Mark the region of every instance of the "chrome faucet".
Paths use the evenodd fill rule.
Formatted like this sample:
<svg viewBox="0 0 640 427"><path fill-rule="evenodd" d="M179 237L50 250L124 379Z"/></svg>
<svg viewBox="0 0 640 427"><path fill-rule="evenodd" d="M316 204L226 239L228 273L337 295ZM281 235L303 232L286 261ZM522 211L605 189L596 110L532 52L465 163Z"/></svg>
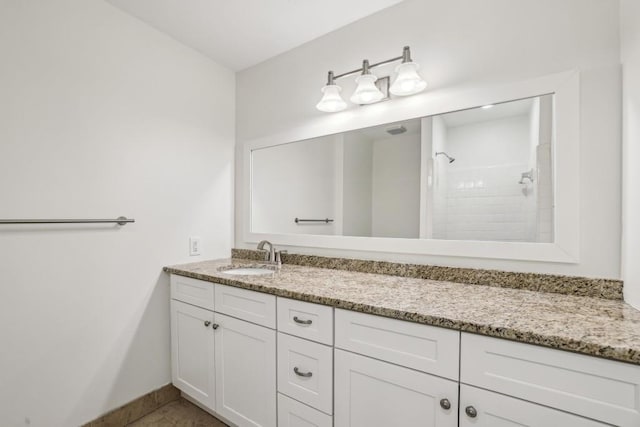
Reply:
<svg viewBox="0 0 640 427"><path fill-rule="evenodd" d="M266 240L263 240L258 243L257 249L261 251L265 251L265 261L270 262L275 262L276 260L276 254L274 245L270 242ZM264 248L265 246L266 245L270 246L268 250Z"/></svg>
<svg viewBox="0 0 640 427"><path fill-rule="evenodd" d="M282 254L286 254L287 252L286 250L276 251L274 246L270 241L264 240L258 243L257 249L261 251L265 251L265 261L271 263L277 264L278 268L282 266ZM264 249L265 245L268 245L269 249Z"/></svg>

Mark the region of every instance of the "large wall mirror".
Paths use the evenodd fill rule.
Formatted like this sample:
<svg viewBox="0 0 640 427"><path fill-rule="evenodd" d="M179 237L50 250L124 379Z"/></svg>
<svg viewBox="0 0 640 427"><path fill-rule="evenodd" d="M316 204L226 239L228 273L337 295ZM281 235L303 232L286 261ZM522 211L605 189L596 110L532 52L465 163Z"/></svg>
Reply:
<svg viewBox="0 0 640 427"><path fill-rule="evenodd" d="M331 248L565 262L576 262L578 258L578 214L579 82L577 73L568 73L495 91L472 91L445 97L429 106L411 110L424 112L409 119L398 120L398 113L388 115L390 120L377 119L374 125L353 127L316 136L273 137L247 144L244 151L245 241L250 242L265 238L280 244Z"/></svg>
<svg viewBox="0 0 640 427"><path fill-rule="evenodd" d="M260 233L340 235L345 236L494 241L553 242L553 187L552 182L553 94L530 98L382 125L280 145L256 149L251 152L251 216L252 231Z"/></svg>

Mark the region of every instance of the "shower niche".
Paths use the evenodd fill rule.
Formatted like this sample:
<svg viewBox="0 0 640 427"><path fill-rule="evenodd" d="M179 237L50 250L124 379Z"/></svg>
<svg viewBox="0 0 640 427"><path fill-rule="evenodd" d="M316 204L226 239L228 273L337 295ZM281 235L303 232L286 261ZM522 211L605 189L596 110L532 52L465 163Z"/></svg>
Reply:
<svg viewBox="0 0 640 427"><path fill-rule="evenodd" d="M554 95L544 95L366 128L284 144L257 148L250 151L250 225L252 234L290 234L470 241L522 242L553 242L553 199Z"/></svg>

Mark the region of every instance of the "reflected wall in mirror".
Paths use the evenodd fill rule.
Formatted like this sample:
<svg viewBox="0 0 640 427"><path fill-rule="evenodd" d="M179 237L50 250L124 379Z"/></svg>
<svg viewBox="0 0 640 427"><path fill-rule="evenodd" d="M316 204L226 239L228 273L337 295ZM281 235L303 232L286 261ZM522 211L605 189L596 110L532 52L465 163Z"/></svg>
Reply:
<svg viewBox="0 0 640 427"><path fill-rule="evenodd" d="M255 233L329 235L483 241L553 242L553 94L535 97L368 128L258 149L251 151L251 231Z"/></svg>

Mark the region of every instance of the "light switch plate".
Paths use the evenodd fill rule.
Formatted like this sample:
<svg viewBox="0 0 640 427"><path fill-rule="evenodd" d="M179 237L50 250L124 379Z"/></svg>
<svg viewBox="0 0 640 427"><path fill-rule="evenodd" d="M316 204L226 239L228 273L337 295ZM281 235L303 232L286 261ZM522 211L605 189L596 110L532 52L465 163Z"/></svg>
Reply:
<svg viewBox="0 0 640 427"><path fill-rule="evenodd" d="M201 238L196 236L192 236L189 240L189 255L192 256L196 256L201 255Z"/></svg>

